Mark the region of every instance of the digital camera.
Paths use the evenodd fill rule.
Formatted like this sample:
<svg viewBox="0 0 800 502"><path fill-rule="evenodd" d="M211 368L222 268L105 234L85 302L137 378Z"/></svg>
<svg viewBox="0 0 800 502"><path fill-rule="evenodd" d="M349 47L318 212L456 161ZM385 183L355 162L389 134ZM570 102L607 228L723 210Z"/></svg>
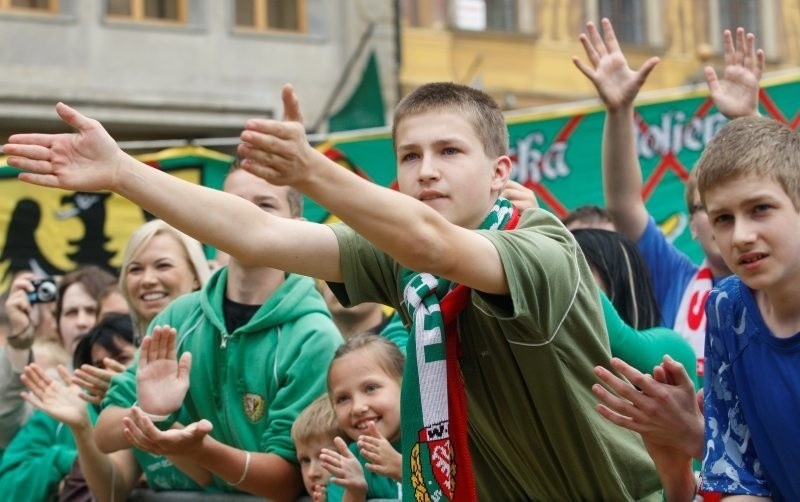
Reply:
<svg viewBox="0 0 800 502"><path fill-rule="evenodd" d="M32 283L34 290L28 293L28 299L31 304L40 303L48 303L56 300L58 292L57 285L55 279L51 277L44 278L32 281Z"/></svg>

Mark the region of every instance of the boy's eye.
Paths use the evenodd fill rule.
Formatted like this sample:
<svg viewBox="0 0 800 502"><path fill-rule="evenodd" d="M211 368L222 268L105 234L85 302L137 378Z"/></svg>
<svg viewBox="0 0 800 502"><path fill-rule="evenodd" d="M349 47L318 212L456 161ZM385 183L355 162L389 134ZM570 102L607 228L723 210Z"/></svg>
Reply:
<svg viewBox="0 0 800 502"><path fill-rule="evenodd" d="M310 463L310 458L308 457L302 457L298 459L298 460L301 465L305 465Z"/></svg>
<svg viewBox="0 0 800 502"><path fill-rule="evenodd" d="M758 213L762 213L769 210L771 206L767 204L758 204L753 208L753 212Z"/></svg>
<svg viewBox="0 0 800 502"><path fill-rule="evenodd" d="M454 155L458 153L460 151L454 147L447 147L442 150L442 154L445 155Z"/></svg>
<svg viewBox="0 0 800 502"><path fill-rule="evenodd" d="M419 155L415 153L411 152L405 154L401 157L401 161L406 162L416 160L419 158Z"/></svg>
<svg viewBox="0 0 800 502"><path fill-rule="evenodd" d="M716 225L721 225L729 222L733 220L731 215L722 214L724 215L719 215L714 218L714 222L712 222Z"/></svg>

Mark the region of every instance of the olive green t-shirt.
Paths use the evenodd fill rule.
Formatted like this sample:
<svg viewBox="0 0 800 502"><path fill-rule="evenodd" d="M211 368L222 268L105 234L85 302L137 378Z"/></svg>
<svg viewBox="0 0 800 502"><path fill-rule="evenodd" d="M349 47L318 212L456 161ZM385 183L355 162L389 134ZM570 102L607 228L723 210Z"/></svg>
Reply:
<svg viewBox="0 0 800 502"><path fill-rule="evenodd" d="M584 258L572 236L553 215L543 210L525 211L516 230L508 231L476 230L495 245L503 265L510 292L506 297L472 292L471 301L458 318L463 356L460 362L467 394L470 450L480 500L627 500L643 498L661 489L659 479L638 435L606 421L594 410L597 400L590 388L597 381L592 369L597 365L609 366L609 345L596 285ZM409 323L408 313L402 304L401 266L346 226L338 223L332 227L339 241L344 287L333 287L344 306L368 301L393 305Z"/></svg>

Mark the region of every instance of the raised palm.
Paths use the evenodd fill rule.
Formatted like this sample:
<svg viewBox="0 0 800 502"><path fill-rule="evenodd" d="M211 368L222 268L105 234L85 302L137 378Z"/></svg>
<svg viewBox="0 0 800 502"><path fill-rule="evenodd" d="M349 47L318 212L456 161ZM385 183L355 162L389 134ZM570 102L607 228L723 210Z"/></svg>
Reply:
<svg viewBox="0 0 800 502"><path fill-rule="evenodd" d="M19 177L24 181L39 185L79 191L92 191L109 190L115 187L121 160L125 155L100 123L81 114L60 102L55 109L62 120L74 128L77 132L66 134L19 134L11 136L8 144L4 146L4 153L10 156L8 164L26 171Z"/></svg>
<svg viewBox="0 0 800 502"><path fill-rule="evenodd" d="M724 59L725 66L722 80L718 80L715 70L711 67L705 68L705 74L712 99L718 110L730 119L758 114L758 97L759 83L764 67L764 52L760 49L755 51L755 36L751 33L745 34L744 28L737 28L735 45L730 30L725 30L723 35L725 51Z"/></svg>
<svg viewBox="0 0 800 502"><path fill-rule="evenodd" d="M145 412L156 415L167 415L177 410L181 405L189 387L189 371L191 367L191 354L187 352L182 355L180 360L176 360L176 331L168 326L159 326L154 328L152 335L144 339L141 346L137 374L137 394L139 405Z"/></svg>
<svg viewBox="0 0 800 502"><path fill-rule="evenodd" d="M70 378L68 371L62 366L57 367L63 382L57 379L50 378L43 369L34 363L26 367L22 380L30 391L23 394L24 398L34 406L43 411L53 418L71 427L75 427L88 422L87 404L80 396L82 390L76 384L65 384Z"/></svg>
<svg viewBox="0 0 800 502"><path fill-rule="evenodd" d="M658 63L659 59L655 57L648 59L637 71L630 68L617 40L612 26L609 20L604 18L601 22L605 36L602 38L594 23L589 22L586 26L587 34L581 34L579 38L584 48L591 65L586 64L576 57L572 58L574 65L593 83L597 90L600 98L608 110L615 110L632 103L653 67Z"/></svg>

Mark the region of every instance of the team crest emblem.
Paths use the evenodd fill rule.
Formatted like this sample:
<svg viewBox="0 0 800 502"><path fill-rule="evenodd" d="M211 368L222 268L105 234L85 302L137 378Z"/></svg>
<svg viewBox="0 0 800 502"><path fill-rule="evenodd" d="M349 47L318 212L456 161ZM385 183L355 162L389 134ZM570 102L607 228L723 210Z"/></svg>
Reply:
<svg viewBox="0 0 800 502"><path fill-rule="evenodd" d="M265 409L265 402L263 397L257 394L248 393L243 396L243 410L248 419L252 422L258 422L263 417Z"/></svg>

